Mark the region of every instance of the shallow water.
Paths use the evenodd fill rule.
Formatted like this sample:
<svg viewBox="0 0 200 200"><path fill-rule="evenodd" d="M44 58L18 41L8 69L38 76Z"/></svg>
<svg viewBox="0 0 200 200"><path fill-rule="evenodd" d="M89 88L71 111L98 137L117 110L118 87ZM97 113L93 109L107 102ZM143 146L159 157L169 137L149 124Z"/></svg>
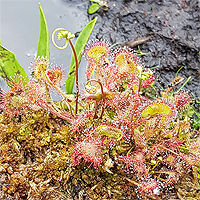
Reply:
<svg viewBox="0 0 200 200"><path fill-rule="evenodd" d="M55 28L62 27L73 33L80 32L89 21L87 13L79 9L78 4L68 4L60 0L21 0L0 0L1 17L0 37L2 45L12 52L16 55L17 59L30 77L30 64L34 59L37 49L37 44L39 36L40 22L40 14L38 4L39 1L41 4L46 18L50 36ZM54 47L50 40L50 62L58 65L62 65L67 75L69 69L71 56L71 51L70 47L64 50L59 50ZM85 62L80 73L83 75L83 71L85 67ZM83 82L84 76L80 76L80 82ZM1 86L5 87L5 83L1 82ZM76 39L73 39L74 44Z"/></svg>

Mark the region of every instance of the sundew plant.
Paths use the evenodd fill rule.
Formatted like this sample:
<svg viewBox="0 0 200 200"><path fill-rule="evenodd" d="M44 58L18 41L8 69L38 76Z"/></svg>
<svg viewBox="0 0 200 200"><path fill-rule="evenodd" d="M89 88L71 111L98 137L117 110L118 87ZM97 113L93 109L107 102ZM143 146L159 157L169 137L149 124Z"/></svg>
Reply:
<svg viewBox="0 0 200 200"><path fill-rule="evenodd" d="M74 46L72 42L75 36L63 28L56 29L52 35L52 42L58 49L71 48L73 53L68 76L66 82L66 92L61 89L64 73L61 67L56 65L52 66L49 62L49 36L47 24L40 4L41 26L37 56L32 65L32 71L30 81L13 54L1 45L0 59L1 75L5 80L10 88L8 92L1 91L0 136L0 198L37 200L36 199L160 199L169 199L168 193L175 198L184 199L199 199L199 186L200 142L199 131L192 128L191 117L187 111L192 109L192 99L189 93L180 90L176 91L176 86L183 83L183 78L178 76L174 78L169 87L160 94L151 99L144 96L144 89L148 87L155 91L154 85L156 78L154 71L143 66L140 60L132 50L126 47L114 48L106 41L93 40L86 43L96 22L96 18L87 24L77 39ZM88 67L85 75L86 81L84 88L79 88L78 77L78 65L83 55L88 62ZM51 99L51 91L55 92L63 99L57 103ZM67 42L63 47L57 46L56 39L63 39ZM76 85L76 92L72 92L74 81Z"/></svg>

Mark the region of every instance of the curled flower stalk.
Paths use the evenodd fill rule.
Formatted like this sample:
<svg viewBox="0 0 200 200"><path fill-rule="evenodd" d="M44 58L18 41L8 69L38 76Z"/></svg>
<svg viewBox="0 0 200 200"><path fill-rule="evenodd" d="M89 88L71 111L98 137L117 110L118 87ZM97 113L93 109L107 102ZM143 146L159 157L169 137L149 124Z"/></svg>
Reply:
<svg viewBox="0 0 200 200"><path fill-rule="evenodd" d="M67 49L68 43L69 43L72 49L74 55L76 66L76 101L75 114L77 114L78 110L78 100L79 92L78 75L78 69L79 65L77 55L74 47L71 41L75 36L76 35L72 34L65 29L63 28L57 28L57 30L56 28L52 34L52 41L55 47L61 50L65 49L66 47ZM59 33L57 35L58 40L60 40L62 38L66 39L65 45L61 47L56 44L55 39L55 35L58 31Z"/></svg>
<svg viewBox="0 0 200 200"><path fill-rule="evenodd" d="M71 42L69 41L75 37L75 36L76 35L72 34L65 29L63 28L58 28L54 30L52 34L52 41L55 47L61 50L63 50L67 48L68 44L68 42ZM59 31L60 31L57 35L58 40L62 39L60 38L65 38L66 40L66 42L64 46L61 46L61 47L56 44L55 39L55 34Z"/></svg>

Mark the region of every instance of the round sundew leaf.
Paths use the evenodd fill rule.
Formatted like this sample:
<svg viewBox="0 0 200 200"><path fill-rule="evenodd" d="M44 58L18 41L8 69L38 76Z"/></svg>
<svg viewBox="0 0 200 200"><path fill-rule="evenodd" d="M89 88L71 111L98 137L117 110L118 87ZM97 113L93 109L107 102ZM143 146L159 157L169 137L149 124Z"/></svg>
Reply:
<svg viewBox="0 0 200 200"><path fill-rule="evenodd" d="M116 128L110 127L112 126L101 125L97 127L94 131L95 134L95 132L97 133L102 136L103 136L103 135L111 138L115 138L115 139L119 140L121 139L123 135L121 130Z"/></svg>
<svg viewBox="0 0 200 200"><path fill-rule="evenodd" d="M167 105L160 103L156 103L154 104L153 104L149 106L143 111L141 115L142 115L142 117L153 116L157 114L166 115L170 115L171 113L171 108Z"/></svg>

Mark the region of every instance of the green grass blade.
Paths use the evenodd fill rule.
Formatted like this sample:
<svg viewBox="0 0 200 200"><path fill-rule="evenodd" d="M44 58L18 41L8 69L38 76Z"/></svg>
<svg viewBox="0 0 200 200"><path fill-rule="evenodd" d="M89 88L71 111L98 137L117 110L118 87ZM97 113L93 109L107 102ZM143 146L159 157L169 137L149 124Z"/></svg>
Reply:
<svg viewBox="0 0 200 200"><path fill-rule="evenodd" d="M43 56L47 58L48 60L49 58L49 33L47 24L43 10L41 5L39 2L40 18L40 31L38 44L37 53L37 57L40 56L40 57Z"/></svg>
<svg viewBox="0 0 200 200"><path fill-rule="evenodd" d="M81 32L75 44L75 50L77 55L78 61L79 63L81 60L82 56L82 52L85 47L86 44L90 36L95 24L97 20L97 18L95 18L87 24ZM67 94L71 94L72 92L75 79L75 61L73 53L72 55L70 67L69 73L66 82L66 90Z"/></svg>
<svg viewBox="0 0 200 200"><path fill-rule="evenodd" d="M10 80L10 78L12 78L16 76L20 76L21 75L25 80L29 81L29 79L25 71L22 66L21 66L17 60L15 55L11 52L5 48L1 45L0 46L0 76L6 81ZM8 85L10 84L7 81Z"/></svg>

